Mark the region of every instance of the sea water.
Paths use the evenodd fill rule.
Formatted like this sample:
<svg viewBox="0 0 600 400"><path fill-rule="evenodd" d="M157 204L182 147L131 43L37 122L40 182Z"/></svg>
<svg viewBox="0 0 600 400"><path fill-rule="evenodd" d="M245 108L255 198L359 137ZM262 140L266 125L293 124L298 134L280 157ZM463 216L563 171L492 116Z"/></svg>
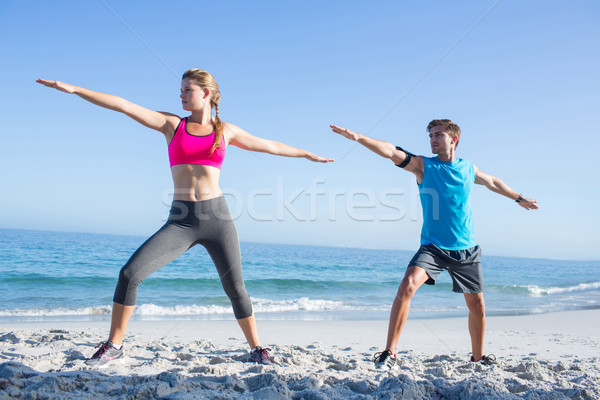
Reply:
<svg viewBox="0 0 600 400"><path fill-rule="evenodd" d="M378 250L255 243L241 243L244 280L258 319L387 319L391 305L413 251ZM112 297L120 269L145 238L128 236L0 229L0 320L37 321L63 319L109 319ZM600 261L567 261L487 256L482 257L487 315L511 315L600 308ZM141 319L232 319L233 315L229 301L224 292L212 261L203 246L195 246L182 256L148 278L140 285L134 318ZM435 286L424 285L413 298L409 318L431 318L465 316L467 312L463 295L452 292L452 283L447 273L443 273Z"/></svg>

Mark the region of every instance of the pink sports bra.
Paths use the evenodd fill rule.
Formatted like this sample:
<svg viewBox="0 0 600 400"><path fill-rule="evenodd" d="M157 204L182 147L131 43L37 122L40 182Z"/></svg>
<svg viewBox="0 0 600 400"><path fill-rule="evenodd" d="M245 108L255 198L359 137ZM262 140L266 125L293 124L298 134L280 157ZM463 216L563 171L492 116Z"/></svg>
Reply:
<svg viewBox="0 0 600 400"><path fill-rule="evenodd" d="M186 127L187 117L181 120L168 147L168 151L170 166L185 164L207 165L221 169L225 154L226 148L223 137L220 145L211 155L211 151L214 141L215 130L210 135L201 136L192 135L188 133Z"/></svg>

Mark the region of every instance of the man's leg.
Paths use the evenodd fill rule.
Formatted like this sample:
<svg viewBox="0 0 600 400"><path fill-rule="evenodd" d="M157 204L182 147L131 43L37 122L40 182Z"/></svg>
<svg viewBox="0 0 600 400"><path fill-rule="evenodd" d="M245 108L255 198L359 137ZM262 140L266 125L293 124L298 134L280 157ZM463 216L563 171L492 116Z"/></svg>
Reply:
<svg viewBox="0 0 600 400"><path fill-rule="evenodd" d="M424 284L430 278L422 267L415 266L408 267L404 277L400 285L392 306L389 323L387 341L385 350L389 350L394 353L402 331L407 319L411 300L418 288Z"/></svg>
<svg viewBox="0 0 600 400"><path fill-rule="evenodd" d="M467 307L468 307L469 311L468 323L472 346L472 355L474 360L476 361L480 360L483 356L485 321L485 306L483 293L465 293L464 295Z"/></svg>

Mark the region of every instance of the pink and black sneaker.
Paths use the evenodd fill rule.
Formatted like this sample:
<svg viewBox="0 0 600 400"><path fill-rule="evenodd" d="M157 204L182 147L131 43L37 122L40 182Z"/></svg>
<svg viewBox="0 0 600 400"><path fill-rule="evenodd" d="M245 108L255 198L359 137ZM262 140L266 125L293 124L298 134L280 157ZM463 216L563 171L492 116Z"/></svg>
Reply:
<svg viewBox="0 0 600 400"><path fill-rule="evenodd" d="M117 348L109 341L97 344L96 348L100 347L98 351L89 359L84 362L89 366L94 367L99 367L103 366L112 361L118 359L123 358L124 354L122 345L121 348Z"/></svg>
<svg viewBox="0 0 600 400"><path fill-rule="evenodd" d="M268 351L272 349L268 348L263 348L259 346L258 346L251 352L251 356L250 360L253 362L261 364L270 365L274 362L272 358L269 354Z"/></svg>

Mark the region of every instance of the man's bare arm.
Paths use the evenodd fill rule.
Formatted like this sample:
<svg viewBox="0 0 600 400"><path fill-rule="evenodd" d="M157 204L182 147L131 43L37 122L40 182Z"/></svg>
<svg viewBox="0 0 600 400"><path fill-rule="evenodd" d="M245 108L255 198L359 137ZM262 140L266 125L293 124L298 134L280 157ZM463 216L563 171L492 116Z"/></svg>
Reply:
<svg viewBox="0 0 600 400"><path fill-rule="evenodd" d="M475 166L475 183L486 186L490 190L505 196L516 201L522 207L528 210L534 210L539 208L537 200L526 198L511 188L499 178L481 171Z"/></svg>
<svg viewBox="0 0 600 400"><path fill-rule="evenodd" d="M380 156L392 160L397 165L401 165L407 158L407 154L404 150L399 150L392 143L375 139L335 125L330 125L333 132L337 133L346 138L359 143ZM423 174L423 157L412 157L412 158L407 165L402 168L416 175L418 182L421 182Z"/></svg>

